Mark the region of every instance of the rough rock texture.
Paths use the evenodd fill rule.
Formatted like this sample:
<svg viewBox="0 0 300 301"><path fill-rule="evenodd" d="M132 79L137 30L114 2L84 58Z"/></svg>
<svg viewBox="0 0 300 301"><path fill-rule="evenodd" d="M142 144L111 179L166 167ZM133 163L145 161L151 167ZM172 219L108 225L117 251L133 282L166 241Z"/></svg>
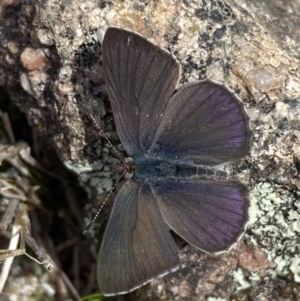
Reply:
<svg viewBox="0 0 300 301"><path fill-rule="evenodd" d="M117 26L138 32L172 53L182 65L182 74L178 88L187 82L208 78L224 83L238 94L246 106L253 135L250 155L233 167L233 176L249 184L251 190L250 199L251 204L248 230L244 238L228 253L216 256L204 254L189 246L180 250L183 268L178 272L157 280L134 293L144 300L299 300L300 264L299 248L300 192L300 90L299 53L300 35L299 0L287 4L284 0L271 1L197 0L120 1L13 0L0 2L0 85L5 86L13 100L27 116L30 123L37 128L41 140L53 144L62 160L79 175L80 179L89 190L92 199L111 188L114 177L110 166L118 160L111 156L106 141L100 139L96 129L86 116L92 114L114 143L118 144L106 91L101 64L101 47L96 34L97 29L105 30L106 26Z"/></svg>

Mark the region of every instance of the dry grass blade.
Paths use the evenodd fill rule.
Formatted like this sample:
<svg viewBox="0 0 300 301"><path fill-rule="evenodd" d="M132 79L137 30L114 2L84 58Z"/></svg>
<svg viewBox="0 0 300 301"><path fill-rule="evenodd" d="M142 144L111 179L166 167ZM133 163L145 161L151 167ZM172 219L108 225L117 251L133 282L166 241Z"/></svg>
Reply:
<svg viewBox="0 0 300 301"><path fill-rule="evenodd" d="M14 216L17 209L19 203L19 199L11 199L8 203L8 205L1 219L0 224L0 230L7 230L8 226L11 222Z"/></svg>
<svg viewBox="0 0 300 301"><path fill-rule="evenodd" d="M17 248L19 241L19 236L20 238L19 231L20 227L16 226L13 226L12 231L12 237L9 244L8 249L9 250L0 250L0 260L4 260L5 258L5 263L4 261L3 266L2 271L0 275L0 293L1 293L6 282L8 276L15 256L22 255L23 253L21 249L17 249Z"/></svg>
<svg viewBox="0 0 300 301"><path fill-rule="evenodd" d="M5 260L0 278L0 293L3 288L9 273L14 257L21 255L25 255L39 264L43 265L50 273L54 268L54 264L45 252L37 243L31 235L31 230L30 221L28 217L26 205L21 203L20 203L14 223L12 229L10 242L7 250L0 250L0 261ZM31 248L39 259L37 259L26 253L26 247L25 249L26 242ZM18 207L14 205L15 209ZM19 248L16 247L20 244ZM12 212L11 208L9 211Z"/></svg>

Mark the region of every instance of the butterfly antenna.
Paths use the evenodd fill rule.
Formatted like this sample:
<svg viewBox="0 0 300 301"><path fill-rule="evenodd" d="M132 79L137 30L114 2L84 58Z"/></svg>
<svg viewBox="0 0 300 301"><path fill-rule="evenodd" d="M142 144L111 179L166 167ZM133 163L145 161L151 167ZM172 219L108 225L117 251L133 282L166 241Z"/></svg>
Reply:
<svg viewBox="0 0 300 301"><path fill-rule="evenodd" d="M93 123L95 127L100 133L100 135L104 137L122 162L124 164L126 164L125 159L120 153L118 149L113 145L105 133L101 128L95 119L92 115L93 114L88 114L89 117Z"/></svg>
<svg viewBox="0 0 300 301"><path fill-rule="evenodd" d="M123 171L123 172L119 178L118 178L110 191L106 197L104 201L100 207L92 220L87 226L83 232L83 234L86 234L93 224L94 224L98 217L102 209L106 203L108 199L114 190L116 186L124 175L125 175L126 171Z"/></svg>

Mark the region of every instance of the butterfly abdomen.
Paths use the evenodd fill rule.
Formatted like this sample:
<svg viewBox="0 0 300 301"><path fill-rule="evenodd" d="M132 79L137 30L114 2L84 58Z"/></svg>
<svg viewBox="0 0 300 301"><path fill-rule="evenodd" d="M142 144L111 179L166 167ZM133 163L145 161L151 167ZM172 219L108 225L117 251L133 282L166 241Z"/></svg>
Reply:
<svg viewBox="0 0 300 301"><path fill-rule="evenodd" d="M181 163L177 163L176 166L176 170L175 177L184 178L191 178L193 177L201 179L209 179L224 180L228 178L228 174L224 171L220 170L204 165L200 165Z"/></svg>
<svg viewBox="0 0 300 301"><path fill-rule="evenodd" d="M178 162L178 161L162 159L155 157L152 158L148 156L140 156L137 158L135 158L135 168L133 178L135 180L159 179L173 177L185 178L189 178L193 177L203 179L214 179L225 180L228 176L226 172L219 170L214 169L210 167L206 166Z"/></svg>

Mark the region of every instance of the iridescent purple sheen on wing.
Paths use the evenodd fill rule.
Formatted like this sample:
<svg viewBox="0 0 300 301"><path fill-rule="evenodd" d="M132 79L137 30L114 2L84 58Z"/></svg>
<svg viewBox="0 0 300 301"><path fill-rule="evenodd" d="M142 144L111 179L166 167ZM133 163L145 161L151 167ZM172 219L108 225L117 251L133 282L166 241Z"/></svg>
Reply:
<svg viewBox="0 0 300 301"><path fill-rule="evenodd" d="M215 165L230 160L235 160L244 156L247 152L249 148L250 134L246 115L242 105L236 97L227 89L220 85L210 81L204 81L187 85L176 93L171 99L166 109L161 123L151 148L152 151L166 157L190 162L198 164L206 164Z"/></svg>
<svg viewBox="0 0 300 301"><path fill-rule="evenodd" d="M216 181L194 179L167 179L160 182L152 188L157 200L165 222L169 225L169 227L188 242L201 250L208 252L215 252L228 249L238 238L243 233L245 223L247 219L248 201L248 191L246 187L239 182L229 181Z"/></svg>

